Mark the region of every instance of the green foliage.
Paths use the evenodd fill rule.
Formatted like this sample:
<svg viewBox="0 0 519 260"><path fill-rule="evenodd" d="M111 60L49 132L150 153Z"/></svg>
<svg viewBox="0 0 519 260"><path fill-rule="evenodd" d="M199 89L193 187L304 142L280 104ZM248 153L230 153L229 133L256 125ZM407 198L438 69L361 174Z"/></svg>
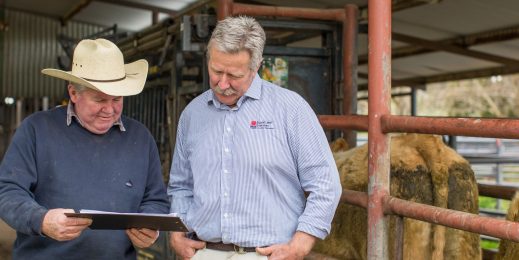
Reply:
<svg viewBox="0 0 519 260"><path fill-rule="evenodd" d="M481 239L480 242L480 244L481 248L486 249L498 249L499 245L499 242L497 241L485 240Z"/></svg>
<svg viewBox="0 0 519 260"><path fill-rule="evenodd" d="M508 200L501 200L499 209L496 208L498 200L494 198L482 196L479 196L479 208L482 209L488 209L505 211L505 213L508 209L510 204L510 201Z"/></svg>
<svg viewBox="0 0 519 260"><path fill-rule="evenodd" d="M479 196L479 208L482 209L495 209L497 204L497 199L489 197L481 196Z"/></svg>
<svg viewBox="0 0 519 260"><path fill-rule="evenodd" d="M519 74L513 75L500 76L492 80L489 78L481 78L457 81L427 84L427 90L418 92L417 114L423 116L443 116L466 117L506 117L515 118L519 116L519 111L516 106L519 100Z"/></svg>

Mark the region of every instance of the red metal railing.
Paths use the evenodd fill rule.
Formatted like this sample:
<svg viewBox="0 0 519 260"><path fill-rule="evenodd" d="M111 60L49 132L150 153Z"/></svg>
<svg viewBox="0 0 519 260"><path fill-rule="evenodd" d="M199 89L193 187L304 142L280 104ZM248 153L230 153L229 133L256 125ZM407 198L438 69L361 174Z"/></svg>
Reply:
<svg viewBox="0 0 519 260"><path fill-rule="evenodd" d="M447 135L456 135L482 137L488 137L512 139L519 139L519 120L507 119L475 118L428 117L383 115L380 119L382 131L384 133L400 132L405 133L417 133ZM321 125L326 129L343 129L347 128L364 131L368 130L368 116L358 115L321 115L319 118Z"/></svg>
<svg viewBox="0 0 519 260"><path fill-rule="evenodd" d="M519 223L515 222L501 220L469 213L446 209L409 201L390 196L384 197L384 213L387 214L404 216L415 219L463 230L495 237L499 237L510 240L517 241L519 237ZM344 190L341 198L341 202L346 202L349 204L365 208L368 206L368 196L365 192L361 192L349 190Z"/></svg>
<svg viewBox="0 0 519 260"><path fill-rule="evenodd" d="M383 133L381 117L390 115L391 81L391 1L369 0L368 5L368 40L369 44L368 65L369 72L368 79L368 112L368 195L368 228L367 255L368 259L386 259L388 255L388 222L384 214L385 199L389 196L390 157L390 138Z"/></svg>

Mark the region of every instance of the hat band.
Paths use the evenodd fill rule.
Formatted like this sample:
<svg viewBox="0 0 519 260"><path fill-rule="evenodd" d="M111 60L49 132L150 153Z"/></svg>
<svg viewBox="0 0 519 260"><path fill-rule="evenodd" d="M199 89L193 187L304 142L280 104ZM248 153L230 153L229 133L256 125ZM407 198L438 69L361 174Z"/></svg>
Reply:
<svg viewBox="0 0 519 260"><path fill-rule="evenodd" d="M95 82L115 82L124 80L126 78L126 74L124 77L118 79L110 80L98 80L90 79L82 77L85 80Z"/></svg>

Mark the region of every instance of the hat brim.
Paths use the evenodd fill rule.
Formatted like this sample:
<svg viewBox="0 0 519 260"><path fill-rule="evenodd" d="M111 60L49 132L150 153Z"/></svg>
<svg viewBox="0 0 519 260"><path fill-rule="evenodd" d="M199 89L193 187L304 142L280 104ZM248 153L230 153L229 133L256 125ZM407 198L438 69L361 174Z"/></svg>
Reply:
<svg viewBox="0 0 519 260"><path fill-rule="evenodd" d="M121 80L109 82L99 82L89 81L75 75L70 71L66 71L55 69L44 69L41 71L43 74L58 78L73 82L83 86L88 87L112 96L129 96L138 94L143 91L148 72L148 61L142 59L125 65L125 69L126 77Z"/></svg>

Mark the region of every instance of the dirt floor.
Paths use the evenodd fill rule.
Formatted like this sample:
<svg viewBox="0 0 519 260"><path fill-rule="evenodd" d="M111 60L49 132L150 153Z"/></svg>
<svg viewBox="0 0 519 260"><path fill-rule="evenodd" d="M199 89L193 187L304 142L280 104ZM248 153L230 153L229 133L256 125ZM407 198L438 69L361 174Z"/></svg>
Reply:
<svg viewBox="0 0 519 260"><path fill-rule="evenodd" d="M15 239L16 235L15 231L6 224L1 219L0 222L0 259L3 260L10 260L11 256L12 246Z"/></svg>

